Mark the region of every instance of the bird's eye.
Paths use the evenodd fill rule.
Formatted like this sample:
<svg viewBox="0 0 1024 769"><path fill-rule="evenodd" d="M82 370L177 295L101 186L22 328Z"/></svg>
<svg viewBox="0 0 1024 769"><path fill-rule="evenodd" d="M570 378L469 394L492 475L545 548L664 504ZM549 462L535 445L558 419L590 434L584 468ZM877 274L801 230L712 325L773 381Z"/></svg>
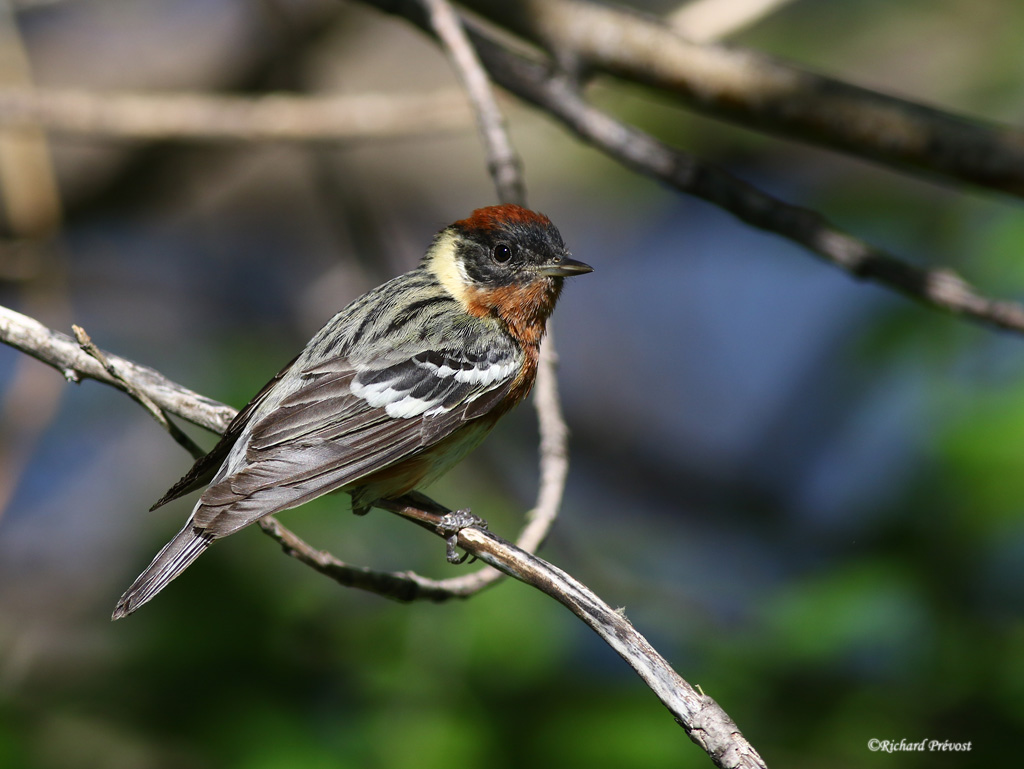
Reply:
<svg viewBox="0 0 1024 769"><path fill-rule="evenodd" d="M512 258L513 254L511 247L505 243L500 243L495 245L492 252L492 256L495 261L501 264L507 263Z"/></svg>

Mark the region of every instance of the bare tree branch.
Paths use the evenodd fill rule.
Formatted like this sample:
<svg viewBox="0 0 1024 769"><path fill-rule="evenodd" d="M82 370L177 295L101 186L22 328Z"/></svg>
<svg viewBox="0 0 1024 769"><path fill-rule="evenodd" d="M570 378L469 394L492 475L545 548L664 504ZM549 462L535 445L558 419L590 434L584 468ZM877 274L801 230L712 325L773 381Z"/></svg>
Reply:
<svg viewBox="0 0 1024 769"><path fill-rule="evenodd" d="M168 380L156 371L107 352L103 353L107 361L119 371L120 377L113 376L96 358L82 350L79 344L68 335L52 330L35 320L4 307L0 307L0 341L5 343L57 369L68 381L77 383L84 378L90 378L126 391L126 381L147 395L161 409L219 434L224 432L236 412L230 407L207 398Z"/></svg>
<svg viewBox="0 0 1024 769"><path fill-rule="evenodd" d="M621 613L611 608L584 585L551 564L485 530L469 526L454 532L459 547L499 571L534 587L559 601L587 624L629 664L661 700L695 743L705 750L718 767L765 767L764 762L719 704L683 680ZM233 410L181 387L155 371L108 353L96 351L98 355L82 350L73 340L30 319L0 306L0 340L60 370L71 382L87 376L126 391L128 383L161 408L214 430L223 431ZM330 554L314 549L270 517L261 522L262 529L281 544L286 553L343 585L355 587L402 600L422 598L442 601L454 596L451 590L439 583L406 573L377 572L343 563ZM383 500L379 506L412 520L445 538L454 535L446 526L446 509L417 494L396 501Z"/></svg>
<svg viewBox="0 0 1024 769"><path fill-rule="evenodd" d="M837 150L926 176L985 187L1024 197L1024 129L978 121L804 71L793 65L751 50L690 42L661 21L621 7L585 0L526 0L514 4L500 0L465 0L464 5L548 50L554 59L578 72L601 71L673 93L683 99L690 108L755 129ZM372 2L397 8L402 2Z"/></svg>
<svg viewBox="0 0 1024 769"><path fill-rule="evenodd" d="M766 767L764 761L724 710L710 696L698 691L675 672L667 662L632 625L622 612L614 610L584 585L563 571L541 559L509 544L490 532L477 528L467 528L459 532L458 544L469 553L511 576L544 592L568 608L588 625L630 665L669 710L691 739L707 753L717 767Z"/></svg>
<svg viewBox="0 0 1024 769"><path fill-rule="evenodd" d="M563 64L572 63L578 72L600 70L666 90L683 98L691 108L781 136L817 144L933 178L967 182L1019 196L1024 194L1024 130L960 116L801 70L792 65L749 50L690 42L664 23L626 9L580 0L530 0L521 4L493 0L466 0L465 5L548 49ZM464 129L472 119L463 94L454 91L418 96L309 97L278 95L257 98L205 96L194 94L138 94L0 89L0 126L38 126L57 133L140 139L337 141ZM411 17L408 0L364 0L368 4Z"/></svg>
<svg viewBox="0 0 1024 769"><path fill-rule="evenodd" d="M692 43L659 21L625 9L579 0L532 0L528 3L467 0L465 4L530 39L545 44L560 63L572 63L580 72L596 69L664 89L682 97L694 109L789 138L807 141L924 175L962 181L1019 196L1024 194L1024 130L953 114L807 72L789 64L749 50ZM463 94L452 91L429 95L324 97L273 95L256 99L192 94L140 94L0 89L0 126L38 126L56 133L128 139L339 141L465 129L472 119ZM412 17L402 0L364 0L368 4Z"/></svg>
<svg viewBox="0 0 1024 769"><path fill-rule="evenodd" d="M478 592L479 588L462 592L453 589L447 584L455 580L431 580L410 571L396 572L380 571L345 563L328 552L316 549L279 523L275 517L267 516L259 520L259 525L267 534L281 545L285 553L344 586L356 588L388 598L404 602L423 600L441 602Z"/></svg>
<svg viewBox="0 0 1024 769"><path fill-rule="evenodd" d="M472 123L473 116L462 93L454 89L420 94L370 94L329 97L317 97L277 94L254 98L178 93L156 94L0 88L0 126L37 126L53 133L136 140L281 141L344 141L405 136L466 130Z"/></svg>
<svg viewBox="0 0 1024 769"><path fill-rule="evenodd" d="M96 346L84 329L74 324L72 328L81 349L98 362L109 375L121 385L123 390L146 410L160 426L164 428L178 444L191 454L194 459L198 459L208 453L197 444L173 422L169 419L167 415L149 396L126 377L116 365L109 360L105 353Z"/></svg>
<svg viewBox="0 0 1024 769"><path fill-rule="evenodd" d="M513 545L485 529L471 526L458 530L458 546L502 572L549 595L586 623L633 668L668 709L694 742L702 748L718 767L765 767L764 761L741 733L727 713L710 697L697 690L676 673L667 662L630 623L622 611L613 609L583 584L559 568ZM402 508L398 505L389 505L387 509L425 523L433 514L436 534L447 535L442 517L432 510Z"/></svg>
<svg viewBox="0 0 1024 769"><path fill-rule="evenodd" d="M448 52L476 114L490 174L494 180L500 202L526 206L526 189L522 177L520 160L509 138L503 115L499 108L489 80L470 43L459 18L447 0L421 0L427 10L432 28Z"/></svg>

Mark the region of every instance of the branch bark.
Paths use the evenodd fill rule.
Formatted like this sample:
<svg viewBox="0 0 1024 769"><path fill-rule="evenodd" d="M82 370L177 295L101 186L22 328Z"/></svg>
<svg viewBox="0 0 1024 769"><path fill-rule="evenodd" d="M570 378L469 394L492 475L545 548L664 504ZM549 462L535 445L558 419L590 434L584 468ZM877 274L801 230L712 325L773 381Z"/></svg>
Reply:
<svg viewBox="0 0 1024 769"><path fill-rule="evenodd" d="M582 620L628 663L669 710L691 739L704 750L718 767L765 767L764 761L727 714L714 700L685 681L631 624L622 611L613 609L582 583L557 567L515 546L483 528L467 527L457 531L458 546L504 573L549 595ZM394 504L387 509L422 522L435 512L418 507L411 510ZM439 515L434 522L437 533L443 536L447 533Z"/></svg>
<svg viewBox="0 0 1024 769"><path fill-rule="evenodd" d="M707 752L718 767L755 769L766 765L726 713L713 699L689 685L624 617L577 580L551 564L481 528L469 527L455 531L458 546L498 571L538 589L561 603L587 624L631 666L668 709L694 742ZM127 392L131 388L168 412L222 433L235 411L178 385L153 370L98 349L88 352L68 336L52 330L31 319L0 306L0 340L61 371L70 382L89 377ZM446 600L457 595L439 584L408 573L377 572L343 563L330 554L311 547L271 517L261 522L262 529L282 545L285 552L339 583L400 599ZM445 509L416 495L402 500L382 502L380 506L429 528L445 539L453 534L445 525Z"/></svg>
<svg viewBox="0 0 1024 769"><path fill-rule="evenodd" d="M5 343L58 370L70 382L77 383L86 378L95 380L127 392L127 383L145 394L161 409L219 434L224 432L236 412L230 407L198 394L169 380L154 370L107 352L102 353L108 364L116 369L120 376L115 376L97 358L83 350L78 342L66 334L50 329L37 321L5 307L0 307L0 341Z"/></svg>
<svg viewBox="0 0 1024 769"><path fill-rule="evenodd" d="M819 75L761 53L737 47L693 43L659 20L622 7L585 0L525 0L516 4L498 0L465 0L464 5L548 51L555 60L578 73L603 72L672 93L693 110L786 138L803 141L948 182L964 182L1024 197L1024 129L979 121Z"/></svg>

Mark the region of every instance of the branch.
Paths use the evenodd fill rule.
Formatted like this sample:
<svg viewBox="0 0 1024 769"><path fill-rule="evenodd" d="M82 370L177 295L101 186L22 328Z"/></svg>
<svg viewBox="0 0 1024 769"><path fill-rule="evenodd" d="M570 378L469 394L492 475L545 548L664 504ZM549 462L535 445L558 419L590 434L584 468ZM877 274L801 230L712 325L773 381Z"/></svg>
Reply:
<svg viewBox="0 0 1024 769"><path fill-rule="evenodd" d="M719 767L764 767L763 761L718 704L683 680L621 613L611 608L580 582L549 563L485 530L469 526L455 531L458 546L495 569L544 592L570 609L627 661L665 705L695 743L702 747ZM61 371L72 382L87 376L125 391L128 383L160 408L222 433L235 410L185 389L155 371L106 352L87 353L69 337L0 306L0 340ZM407 573L376 572L343 563L329 554L312 548L270 516L261 522L262 529L282 545L286 553L342 584L405 600L420 598L442 601L454 596L452 591L435 582ZM382 500L378 505L433 530L446 539L454 534L445 524L445 509L417 494L398 501Z"/></svg>
<svg viewBox="0 0 1024 769"><path fill-rule="evenodd" d="M975 120L817 75L759 53L737 48L692 43L663 23L628 10L579 0L535 0L525 3L465 0L466 5L549 49L557 60L581 71L595 69L666 90L684 99L692 109L785 137L812 143L934 178L965 182L1019 196L1024 195L1024 131L1016 127ZM463 130L473 119L462 94L451 90L429 95L321 97L278 95L255 98L173 94L96 93L76 90L0 89L0 126L37 126L55 133L126 139L253 141L342 141ZM368 4L413 18L402 0L364 0Z"/></svg>
<svg viewBox="0 0 1024 769"><path fill-rule="evenodd" d="M667 662L631 624L622 611L613 609L582 583L555 566L515 546L483 528L471 526L457 531L457 544L467 552L504 573L549 595L586 623L631 666L673 715L692 740L704 750L718 767L764 767L765 763L725 711L710 697L697 690L676 673ZM396 505L387 508L421 522L428 520L431 513L420 508L409 509ZM439 536L448 536L443 516L437 516L433 522Z"/></svg>
<svg viewBox="0 0 1024 769"><path fill-rule="evenodd" d="M102 353L108 364L116 368L119 376L115 376L95 357L84 351L76 341L67 335L50 329L33 319L4 307L0 307L0 340L58 370L69 382L78 383L84 378L93 379L126 392L128 384L145 394L161 409L214 432L222 434L234 416L235 409L202 396L167 379L154 370L109 353Z"/></svg>
<svg viewBox="0 0 1024 769"><path fill-rule="evenodd" d="M514 4L501 0L464 0L464 5L547 50L554 59L581 72L600 71L672 93L682 99L691 109L751 128L867 158L906 171L956 182L965 182L1024 197L1024 130L1011 126L982 122L801 70L791 64L751 50L690 42L659 20L620 7L584 0L526 0Z"/></svg>
<svg viewBox="0 0 1024 769"><path fill-rule="evenodd" d="M5 87L0 90L0 125L18 127L36 126L55 133L136 140L281 141L346 141L466 130L473 118L461 92L450 90L421 94L384 95L380 94L322 97L277 94L255 98L178 93L152 94L113 92L100 93L76 90L38 90Z"/></svg>
<svg viewBox="0 0 1024 769"><path fill-rule="evenodd" d="M208 453L197 444L170 420L167 415L148 395L133 384L122 372L118 366L111 362L107 355L96 346L84 329L77 325L72 325L73 331L81 349L101 364L106 373L119 383L124 391L144 408L171 436L175 441L191 454L194 459L198 459Z"/></svg>
<svg viewBox="0 0 1024 769"><path fill-rule="evenodd" d="M520 160L509 138L504 118L499 108L489 80L462 26L460 19L447 0L421 0L429 15L431 25L442 44L446 48L475 111L490 174L494 180L500 202L526 206L526 190L522 177Z"/></svg>
<svg viewBox="0 0 1024 769"><path fill-rule="evenodd" d="M537 412L540 437L540 483L535 506L527 515L527 523L516 543L521 548L530 552L536 552L545 540L558 514L568 474L568 442L569 432L562 413L556 373L558 358L550 337L542 348L539 368L534 390L534 405Z"/></svg>
<svg viewBox="0 0 1024 769"><path fill-rule="evenodd" d="M345 563L326 551L316 549L279 523L274 516L266 516L258 522L263 531L280 544L285 553L343 586L355 588L403 602L426 600L442 602L458 597L465 597L480 590L478 588L461 592L455 590L448 584L455 580L431 580L410 571L396 572L380 571Z"/></svg>

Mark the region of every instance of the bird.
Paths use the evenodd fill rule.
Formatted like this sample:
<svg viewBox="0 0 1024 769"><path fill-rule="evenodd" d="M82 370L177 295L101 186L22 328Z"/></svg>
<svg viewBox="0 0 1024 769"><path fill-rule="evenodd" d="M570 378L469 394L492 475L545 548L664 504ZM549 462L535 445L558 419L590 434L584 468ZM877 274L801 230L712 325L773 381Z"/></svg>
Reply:
<svg viewBox="0 0 1024 769"><path fill-rule="evenodd" d="M591 266L572 258L557 228L547 216L514 204L483 207L437 232L417 267L367 292L334 315L283 370L273 377L234 418L215 447L174 484L152 509L206 486L185 524L120 598L111 619L127 616L149 601L217 541L263 518L337 490L351 494L353 512L364 514L378 501L398 498L429 484L457 464L484 439L500 418L528 395L536 378L541 340L566 278L592 272Z"/></svg>

